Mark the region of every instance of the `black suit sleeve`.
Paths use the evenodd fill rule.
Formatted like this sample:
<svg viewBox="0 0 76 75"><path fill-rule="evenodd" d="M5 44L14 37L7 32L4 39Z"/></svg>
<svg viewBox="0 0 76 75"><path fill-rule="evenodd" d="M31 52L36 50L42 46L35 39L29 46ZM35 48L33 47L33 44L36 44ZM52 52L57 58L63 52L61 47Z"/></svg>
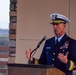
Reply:
<svg viewBox="0 0 76 75"><path fill-rule="evenodd" d="M76 40L74 40L74 41L70 43L69 51L68 60L69 58L67 65L66 66L69 71L74 69L76 65Z"/></svg>

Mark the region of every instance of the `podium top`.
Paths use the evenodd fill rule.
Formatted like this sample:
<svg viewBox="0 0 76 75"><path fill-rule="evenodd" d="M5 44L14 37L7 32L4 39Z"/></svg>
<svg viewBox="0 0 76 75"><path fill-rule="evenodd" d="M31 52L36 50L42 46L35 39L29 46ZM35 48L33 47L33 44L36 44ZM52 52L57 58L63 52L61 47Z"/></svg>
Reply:
<svg viewBox="0 0 76 75"><path fill-rule="evenodd" d="M13 74L20 75L65 75L64 72L61 71L53 66L47 65L43 65L37 64L39 65L31 64L23 64L13 63L9 63L8 66L8 74L11 75L15 75Z"/></svg>
<svg viewBox="0 0 76 75"><path fill-rule="evenodd" d="M39 65L31 64L25 64L13 63L8 63L7 65L10 67L24 67L37 68L55 68L55 67L50 65L46 65L38 64Z"/></svg>

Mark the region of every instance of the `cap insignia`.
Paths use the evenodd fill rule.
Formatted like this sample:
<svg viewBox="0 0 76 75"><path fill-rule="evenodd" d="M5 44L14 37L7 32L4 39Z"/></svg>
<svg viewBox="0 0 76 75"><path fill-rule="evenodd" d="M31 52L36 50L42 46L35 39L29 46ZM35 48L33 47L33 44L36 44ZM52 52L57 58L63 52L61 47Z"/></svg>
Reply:
<svg viewBox="0 0 76 75"><path fill-rule="evenodd" d="M52 15L52 20L55 20L57 17L57 15Z"/></svg>

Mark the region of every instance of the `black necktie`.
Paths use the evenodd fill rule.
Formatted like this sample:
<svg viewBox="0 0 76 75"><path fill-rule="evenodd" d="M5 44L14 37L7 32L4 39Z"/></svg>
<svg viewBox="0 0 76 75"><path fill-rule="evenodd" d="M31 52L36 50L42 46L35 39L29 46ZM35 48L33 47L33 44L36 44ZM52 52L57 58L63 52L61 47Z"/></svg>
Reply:
<svg viewBox="0 0 76 75"><path fill-rule="evenodd" d="M56 42L55 44L57 47L58 43L58 39L56 39Z"/></svg>
<svg viewBox="0 0 76 75"><path fill-rule="evenodd" d="M58 39L56 39L56 44L58 44Z"/></svg>

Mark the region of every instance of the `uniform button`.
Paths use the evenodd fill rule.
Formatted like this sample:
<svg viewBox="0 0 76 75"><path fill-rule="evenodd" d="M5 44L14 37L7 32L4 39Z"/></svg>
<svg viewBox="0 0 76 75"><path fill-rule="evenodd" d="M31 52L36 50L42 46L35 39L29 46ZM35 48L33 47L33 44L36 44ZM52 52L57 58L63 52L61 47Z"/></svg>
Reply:
<svg viewBox="0 0 76 75"><path fill-rule="evenodd" d="M54 64L51 65L54 66Z"/></svg>
<svg viewBox="0 0 76 75"><path fill-rule="evenodd" d="M48 54L48 52L45 53Z"/></svg>
<svg viewBox="0 0 76 75"><path fill-rule="evenodd" d="M54 60L54 59L55 58L51 59Z"/></svg>
<svg viewBox="0 0 76 75"><path fill-rule="evenodd" d="M64 50L63 51L64 53Z"/></svg>
<svg viewBox="0 0 76 75"><path fill-rule="evenodd" d="M55 55L55 53L52 54Z"/></svg>

